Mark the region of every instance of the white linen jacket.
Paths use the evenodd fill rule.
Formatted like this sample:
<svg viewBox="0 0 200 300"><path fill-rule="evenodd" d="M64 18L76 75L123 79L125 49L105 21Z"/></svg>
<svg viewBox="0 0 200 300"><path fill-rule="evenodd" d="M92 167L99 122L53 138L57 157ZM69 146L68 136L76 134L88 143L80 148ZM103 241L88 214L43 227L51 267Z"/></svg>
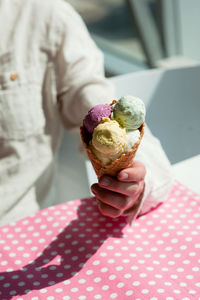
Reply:
<svg viewBox="0 0 200 300"><path fill-rule="evenodd" d="M76 130L88 109L99 103L108 103L114 97L113 88L109 82L104 76L103 61L103 55L92 40L81 18L68 3L61 0L0 0L0 225L25 216L38 210L48 188L49 178L45 173L51 165L59 142L59 136L61 121L68 130ZM157 141L147 129L137 158L144 162L147 167L146 186L145 194L139 209L135 212L135 216L139 213L145 212L158 203L164 201L171 187L171 180L170 165L158 141ZM38 189L38 182L42 183Z"/></svg>

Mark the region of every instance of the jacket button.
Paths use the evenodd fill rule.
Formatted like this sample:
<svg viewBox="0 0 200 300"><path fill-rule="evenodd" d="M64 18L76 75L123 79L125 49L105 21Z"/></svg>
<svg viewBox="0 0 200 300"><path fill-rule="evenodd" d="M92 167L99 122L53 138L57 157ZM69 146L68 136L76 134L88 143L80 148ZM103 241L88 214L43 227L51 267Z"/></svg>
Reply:
<svg viewBox="0 0 200 300"><path fill-rule="evenodd" d="M14 81L15 80L17 79L17 74L16 73L12 73L10 76L10 80Z"/></svg>

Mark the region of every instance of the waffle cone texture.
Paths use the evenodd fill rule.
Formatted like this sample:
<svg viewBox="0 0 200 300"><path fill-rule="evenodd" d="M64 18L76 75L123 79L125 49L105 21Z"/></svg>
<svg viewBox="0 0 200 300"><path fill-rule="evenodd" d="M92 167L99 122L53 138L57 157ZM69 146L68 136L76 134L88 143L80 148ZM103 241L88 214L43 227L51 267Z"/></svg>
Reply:
<svg viewBox="0 0 200 300"><path fill-rule="evenodd" d="M107 174L108 175L114 176L121 170L125 168L131 167L134 158L143 136L144 132L145 123L143 123L138 130L140 131L140 136L138 140L130 150L124 153L118 158L113 161L109 164L104 166L102 163L95 155L91 150L87 143L86 143L84 139L84 135L83 126L80 127L80 133L83 144L86 150L88 156L92 164L98 179L103 175Z"/></svg>

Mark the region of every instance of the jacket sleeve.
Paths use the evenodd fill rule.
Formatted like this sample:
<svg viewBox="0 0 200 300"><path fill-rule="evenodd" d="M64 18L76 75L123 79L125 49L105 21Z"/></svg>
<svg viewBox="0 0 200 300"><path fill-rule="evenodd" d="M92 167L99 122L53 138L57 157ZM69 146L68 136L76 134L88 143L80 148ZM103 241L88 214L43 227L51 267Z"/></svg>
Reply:
<svg viewBox="0 0 200 300"><path fill-rule="evenodd" d="M145 188L143 196L140 202L136 207L131 217L131 220L135 219L138 216L144 214L148 212L162 203L166 200L171 190L173 183L173 177L172 172L171 165L161 145L159 140L154 136L152 134L149 128L146 125L144 135L136 155L135 160L139 161L145 165L146 169L145 184Z"/></svg>
<svg viewBox="0 0 200 300"><path fill-rule="evenodd" d="M86 27L81 18L71 6L65 2L57 1L57 10L55 24L56 24L55 35L57 36L56 41L56 53L54 59L55 70L57 86L58 101L62 120L64 125L68 129L73 130L79 127L86 112L93 106L99 103L108 103L112 102L114 91L112 84L104 77L104 61L102 52L99 50L90 36Z"/></svg>

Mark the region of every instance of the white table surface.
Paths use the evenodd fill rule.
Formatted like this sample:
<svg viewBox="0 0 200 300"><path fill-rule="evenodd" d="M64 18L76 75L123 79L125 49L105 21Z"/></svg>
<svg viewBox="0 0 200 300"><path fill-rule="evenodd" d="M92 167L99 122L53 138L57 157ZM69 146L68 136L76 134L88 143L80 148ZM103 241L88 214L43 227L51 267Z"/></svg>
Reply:
<svg viewBox="0 0 200 300"><path fill-rule="evenodd" d="M192 157L181 162L177 163L173 165L173 173L176 179L194 191L198 193L200 193L200 179L199 175L200 165L200 155L199 155Z"/></svg>

